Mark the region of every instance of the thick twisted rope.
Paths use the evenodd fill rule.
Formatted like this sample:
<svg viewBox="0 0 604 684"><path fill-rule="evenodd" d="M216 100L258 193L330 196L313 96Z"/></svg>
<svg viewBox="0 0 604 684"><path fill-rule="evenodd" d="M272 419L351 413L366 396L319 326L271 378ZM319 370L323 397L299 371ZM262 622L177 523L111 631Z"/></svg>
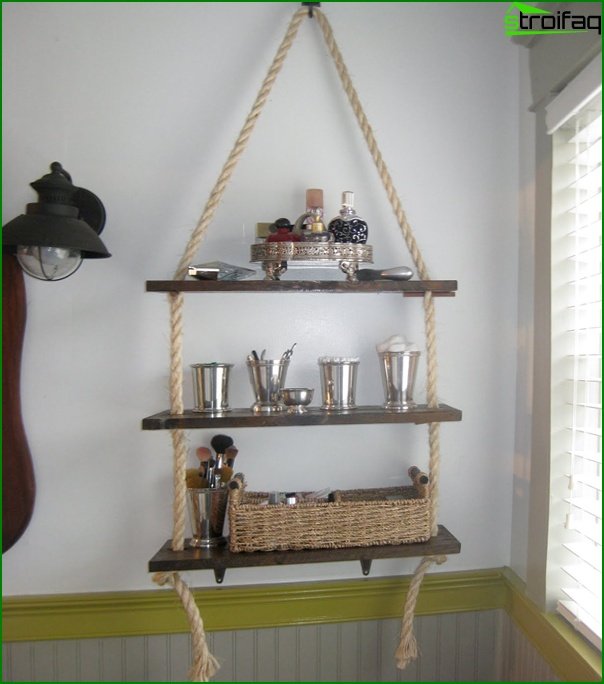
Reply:
<svg viewBox="0 0 604 684"><path fill-rule="evenodd" d="M402 231L406 243L415 265L420 279L429 280L429 275L396 191L393 185L388 169L384 161L370 126L348 72L326 16L319 10L315 8L315 14L323 33L328 48L333 59L342 84L364 136L393 209Z"/></svg>
<svg viewBox="0 0 604 684"><path fill-rule="evenodd" d="M245 123L210 195L203 212L191 236L174 274L175 281L183 279L206 232L236 165L244 150L258 118L263 108L307 10L301 7L293 16ZM419 276L421 280L429 280L428 272L380 151L356 93L327 19L320 10L314 10L344 88L365 138ZM207 650L201 617L188 588L176 573L156 576L159 583L170 582L181 598L192 627L194 659L192 677L194 681L206 681L214 672L217 666L215 660ZM183 414L182 315L184 302L182 293L170 294L171 337L170 392L171 414ZM174 522L172 549L182 550L184 543L186 496L185 478L187 449L184 430L171 430L174 455ZM424 314L426 330L427 365L427 400L430 407L438 407L434 304L431 292L426 292L424 299ZM415 604L423 576L431 563L445 561L432 557L423 559L414 576L406 602L400 648L406 652L414 642L412 623ZM438 494L439 459L439 423L430 423L429 428L432 535L437 533L436 510ZM408 656L402 655L399 662L407 662Z"/></svg>
<svg viewBox="0 0 604 684"><path fill-rule="evenodd" d="M427 291L424 296L424 315L426 335L427 369L427 403L429 407L434 408L438 407L437 383L437 359L435 313L434 301L432 291ZM433 422L428 424L429 458L430 488L430 502L431 532L432 536L436 536L438 532L438 514L440 467L440 423Z"/></svg>
<svg viewBox="0 0 604 684"><path fill-rule="evenodd" d="M199 245L205 234L237 163L245 148L287 54L296 36L301 22L307 14L307 10L302 8L294 14L253 105L226 162L210 195L201 217L192 233L188 243L174 275L175 280L184 279L188 266L193 260ZM183 397L182 340L183 335L182 316L184 301L182 293L170 294L170 311L171 325L170 348L171 355L170 370L170 398L172 414L182 414L184 410ZM172 549L182 550L184 543L184 536L186 501L186 487L185 483L187 448L183 430L172 430L172 436L174 455L174 517Z"/></svg>
<svg viewBox="0 0 604 684"><path fill-rule="evenodd" d="M301 22L307 14L307 9L301 8L295 12L285 34L243 127L211 193L201 217L191 236L174 276L176 280L182 279L186 276L188 266L192 261L199 244L211 221L237 163L243 152L287 55L290 48L296 36Z"/></svg>
<svg viewBox="0 0 604 684"><path fill-rule="evenodd" d="M175 280L183 279L205 234L237 163L245 148L251 133L297 33L301 22L308 12L301 8L294 14L246 121L210 195L203 212L191 236L174 275ZM170 583L177 592L186 611L191 626L192 636L193 665L190 672L190 681L207 681L219 667L207 648L203 626L199 611L186 584L180 579L177 573L156 575L155 581L161 584ZM184 413L182 348L183 344L183 318L184 298L182 293L173 293L169 295L170 311L170 412L177 415ZM172 549L176 551L184 549L186 506L186 468L187 452L186 435L182 429L171 430L173 449L173 524Z"/></svg>
<svg viewBox="0 0 604 684"><path fill-rule="evenodd" d="M181 429L173 429L171 435L173 450L173 521L172 550L179 551L184 549L186 508L186 478L187 444L185 432ZM170 375L170 414L178 415L184 413L182 360L183 310L183 293L170 293L170 305L171 323L170 334L171 352Z"/></svg>
<svg viewBox="0 0 604 684"><path fill-rule="evenodd" d="M209 651L207 644L202 620L193 596L188 586L175 571L170 573L156 573L153 577L153 581L161 586L168 584L174 588L180 599L189 621L192 638L193 663L189 671L189 680L196 682L206 682L216 673L220 666L216 659Z"/></svg>
<svg viewBox="0 0 604 684"><path fill-rule="evenodd" d="M327 18L320 10L316 9L315 13L330 53L333 59L344 90L349 100L377 169L419 276L423 280L429 280L428 271L394 186L392 180L349 74ZM437 386L437 362L435 312L432 294L429 290L424 297L424 315L426 335L427 377L427 402L429 407L434 408L438 407ZM439 466L440 454L439 423L430 423L429 429L432 535L437 535L437 517Z"/></svg>
<svg viewBox="0 0 604 684"><path fill-rule="evenodd" d="M404 669L411 661L416 659L418 655L418 649L416 639L413 630L413 622L416 603L423 578L430 566L434 563L441 564L447 561L446 556L428 556L423 558L416 569L410 584L407 594L404 607L400 638L400 642L395 654L396 664L399 669Z"/></svg>

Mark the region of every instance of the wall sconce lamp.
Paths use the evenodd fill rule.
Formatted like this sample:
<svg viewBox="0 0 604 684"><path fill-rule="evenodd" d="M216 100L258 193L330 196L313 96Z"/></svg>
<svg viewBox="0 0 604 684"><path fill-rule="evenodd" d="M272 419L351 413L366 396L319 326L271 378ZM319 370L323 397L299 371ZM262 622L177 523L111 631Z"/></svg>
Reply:
<svg viewBox="0 0 604 684"><path fill-rule="evenodd" d="M26 213L8 222L3 228L2 308L3 318L2 407L3 435L2 482L2 553L11 548L27 528L33 512L35 497L35 483L34 470L21 413L20 386L20 374L26 315L26 301L23 271L40 280L61 280L73 274L80 266L84 258L106 258L111 256L98 236L104 227L106 215L102 202L91 191L73 186L70 176L57 161L50 166L51 172L30 184L38 194L39 201L27 205Z"/></svg>
<svg viewBox="0 0 604 684"><path fill-rule="evenodd" d="M15 255L23 270L30 275L40 280L61 280L73 274L80 266L84 258L106 258L111 256L98 236L104 227L106 216L104 207L99 198L86 189L75 187L72 183L70 175L58 161L50 165L51 172L30 184L38 194L39 202L28 204L25 213L8 222L3 228L3 250Z"/></svg>

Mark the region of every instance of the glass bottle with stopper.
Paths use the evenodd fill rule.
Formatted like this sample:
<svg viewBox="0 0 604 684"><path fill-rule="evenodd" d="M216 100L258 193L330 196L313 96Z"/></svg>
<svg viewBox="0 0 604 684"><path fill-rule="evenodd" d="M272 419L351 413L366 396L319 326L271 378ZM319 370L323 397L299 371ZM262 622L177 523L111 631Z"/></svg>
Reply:
<svg viewBox="0 0 604 684"><path fill-rule="evenodd" d="M304 242L328 242L333 241L333 238L323 223L323 190L314 188L306 191L306 212L300 216L296 222L294 232L299 232Z"/></svg>
<svg viewBox="0 0 604 684"><path fill-rule="evenodd" d="M287 218L279 218L268 227L271 234L267 237L267 242L297 242L301 240L301 236L293 232L294 227Z"/></svg>
<svg viewBox="0 0 604 684"><path fill-rule="evenodd" d="M342 194L342 205L338 216L330 221L328 227L329 232L333 235L335 242L365 244L368 236L368 227L366 221L357 215L354 206L354 192L345 190Z"/></svg>

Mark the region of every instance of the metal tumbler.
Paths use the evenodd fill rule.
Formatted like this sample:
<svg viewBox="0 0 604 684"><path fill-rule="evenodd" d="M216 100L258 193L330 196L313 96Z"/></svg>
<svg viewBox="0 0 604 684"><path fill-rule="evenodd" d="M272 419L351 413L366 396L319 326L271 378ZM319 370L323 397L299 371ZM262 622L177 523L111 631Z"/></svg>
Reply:
<svg viewBox="0 0 604 684"><path fill-rule="evenodd" d="M229 374L233 364L212 362L214 363L200 363L191 365L193 377L194 405L193 412L220 413L229 410L228 393Z"/></svg>
<svg viewBox="0 0 604 684"><path fill-rule="evenodd" d="M344 360L321 358L319 364L321 368L322 410L344 411L356 408L355 400L357 372L360 360Z"/></svg>
<svg viewBox="0 0 604 684"><path fill-rule="evenodd" d="M226 539L222 536L227 504L228 488L187 488L187 499L192 536L189 542L189 547L196 547L207 548L226 544Z"/></svg>
<svg viewBox="0 0 604 684"><path fill-rule="evenodd" d="M381 373L386 399L384 409L392 411L405 411L413 408L417 405L413 400L413 393L418 361L420 355L419 351L379 352Z"/></svg>
<svg viewBox="0 0 604 684"><path fill-rule="evenodd" d="M252 410L256 413L263 413L278 412L283 410L280 393L284 386L290 359L276 359L278 360L250 359L246 360L249 374L256 401L252 406Z"/></svg>

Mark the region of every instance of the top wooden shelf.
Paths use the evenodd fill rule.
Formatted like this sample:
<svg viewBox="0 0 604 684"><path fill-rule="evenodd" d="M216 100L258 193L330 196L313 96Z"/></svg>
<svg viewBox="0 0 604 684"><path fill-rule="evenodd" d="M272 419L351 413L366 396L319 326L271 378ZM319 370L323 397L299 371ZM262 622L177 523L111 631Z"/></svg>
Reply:
<svg viewBox="0 0 604 684"><path fill-rule="evenodd" d="M405 296L423 296L425 292L430 291L436 296L454 296L457 289L457 280L429 280L389 281L385 280L356 282L323 280L250 280L228 281L194 280L148 280L146 284L146 292L198 292L203 293L226 292L301 292L336 293L399 293Z"/></svg>

